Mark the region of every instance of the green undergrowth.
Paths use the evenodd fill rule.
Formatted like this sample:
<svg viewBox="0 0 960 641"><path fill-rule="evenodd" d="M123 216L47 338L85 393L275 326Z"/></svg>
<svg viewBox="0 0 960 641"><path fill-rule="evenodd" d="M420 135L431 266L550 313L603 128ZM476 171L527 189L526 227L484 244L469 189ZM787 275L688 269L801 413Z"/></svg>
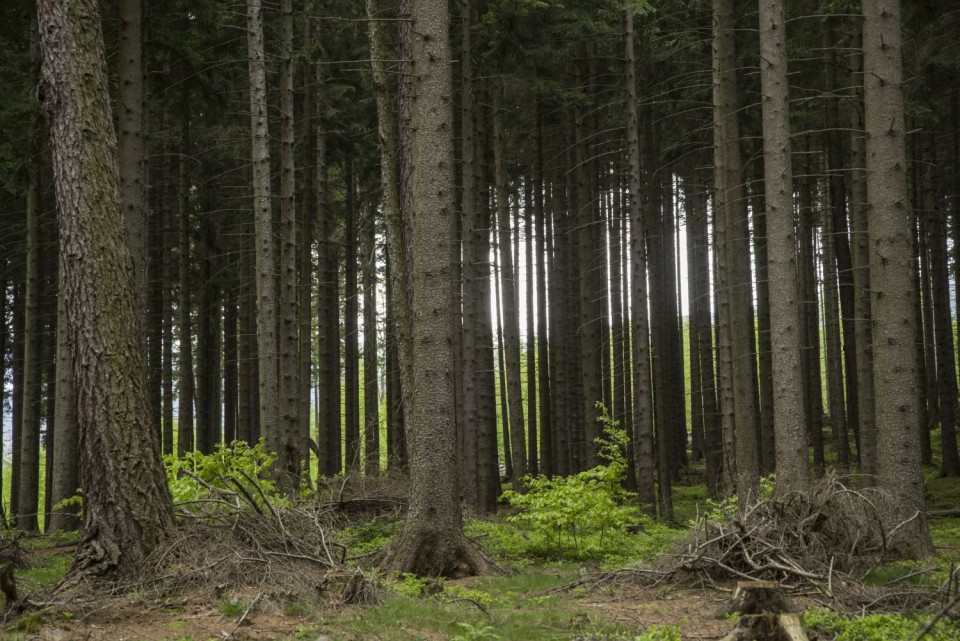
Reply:
<svg viewBox="0 0 960 641"><path fill-rule="evenodd" d="M806 611L803 616L805 624L824 641L908 641L916 638L921 628L930 616L890 614L872 614L856 617L849 617L825 608L814 608ZM941 621L924 637L924 641L960 641L960 628L950 621Z"/></svg>
<svg viewBox="0 0 960 641"><path fill-rule="evenodd" d="M568 639L578 636L617 639L634 639L644 631L630 631L610 621L566 595L545 593L548 589L572 580L573 574L520 573L507 577L487 577L465 582L442 583L439 587L433 582L404 576L393 584L395 594L379 606L354 609L325 619L312 631L339 639L380 639L384 641L433 638L467 641L486 639L515 640Z"/></svg>

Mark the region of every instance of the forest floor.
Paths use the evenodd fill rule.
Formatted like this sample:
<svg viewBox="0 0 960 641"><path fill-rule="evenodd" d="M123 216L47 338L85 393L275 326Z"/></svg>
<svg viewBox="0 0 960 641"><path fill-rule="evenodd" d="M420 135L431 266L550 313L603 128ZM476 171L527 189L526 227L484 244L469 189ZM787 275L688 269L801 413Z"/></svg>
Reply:
<svg viewBox="0 0 960 641"><path fill-rule="evenodd" d="M688 520L702 508L702 486L677 487L676 527L635 535L651 541L622 556L588 560L520 558L496 540L505 523L497 519L472 522L467 531L509 570L502 575L435 582L409 577L382 578L373 568L349 568L331 574L330 581L293 594L265 584L237 589L228 584L163 593L147 589L72 602L49 596L70 565L72 541L62 537L23 539L32 567L17 571L19 592L35 605L18 614L8 613L0 630L0 641L123 641L293 640L322 641L373 640L486 640L669 641L722 639L733 626L736 617L716 615L730 600L731 581L700 588L670 583L647 587L633 580L591 581L610 570L648 562L689 530ZM920 563L891 563L875 568L866 581L872 585L933 586L954 575L960 562L960 517L931 519L937 557ZM846 630L843 617L823 608L837 609L824 594L810 594L793 599L806 613L812 639L851 641L911 638L930 612L869 621L863 629ZM395 515L378 524L371 522L348 526L341 534L360 558L376 558L364 552L377 548L395 532L401 522ZM928 511L960 508L960 480L938 479L932 468L927 472ZM359 571L371 587L366 604L345 604L341 597L344 585ZM945 631L932 639L960 641L960 632Z"/></svg>

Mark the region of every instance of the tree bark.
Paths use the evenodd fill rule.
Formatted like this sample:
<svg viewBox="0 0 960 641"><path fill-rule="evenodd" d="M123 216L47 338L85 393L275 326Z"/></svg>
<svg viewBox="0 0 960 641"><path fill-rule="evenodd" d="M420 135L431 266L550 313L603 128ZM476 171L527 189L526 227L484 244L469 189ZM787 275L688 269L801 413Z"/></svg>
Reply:
<svg viewBox="0 0 960 641"><path fill-rule="evenodd" d="M44 77L41 91L50 121L65 286L64 294L77 396L82 485L84 489L84 534L78 546L70 573L81 576L135 577L147 555L166 538L174 526L172 505L160 459L158 438L151 426L130 251L124 237L116 143L111 117L98 4L84 0L60 4L46 0L38 3Z"/></svg>
<svg viewBox="0 0 960 641"><path fill-rule="evenodd" d="M505 422L509 421L510 448L512 456L511 479L514 490L520 490L522 480L528 470L525 437L520 359L519 315L516 272L512 253L510 203L510 196L505 155L506 151L503 127L503 85L494 86L493 117L493 133L497 214L497 220L501 265L503 337L503 344L506 380L506 387L501 387L501 395L506 395L508 414L502 417Z"/></svg>
<svg viewBox="0 0 960 641"><path fill-rule="evenodd" d="M625 1L625 43L626 57L625 80L627 109L626 128L629 162L629 184L631 291L632 372L634 401L633 410L633 443L639 504L649 510L656 504L653 464L653 422L650 373L649 322L647 303L646 239L644 232L642 201L642 170L637 115L633 15L630 3Z"/></svg>
<svg viewBox="0 0 960 641"><path fill-rule="evenodd" d="M377 335L376 280L375 208L370 206L363 222L362 275L364 299L363 306L364 345L363 350L364 376L364 474L373 475L379 473L380 457L380 432Z"/></svg>
<svg viewBox="0 0 960 641"><path fill-rule="evenodd" d="M295 157L293 19L293 0L280 0L280 173L279 198L280 202L279 331L277 345L279 352L278 422L276 431L266 431L268 450L277 452L278 458L273 467L274 474L279 474L280 487L289 495L295 495L299 490L299 479L306 449L300 435L299 372L300 368L298 322L297 260L298 256L295 192Z"/></svg>
<svg viewBox="0 0 960 641"><path fill-rule="evenodd" d="M415 403L409 410L413 422L409 440L411 484L410 505L403 529L387 553L383 566L390 572L413 572L420 575L457 577L473 574L487 569L486 561L464 535L456 465L456 447L452 340L451 305L454 284L450 277L450 244L453 240L453 123L447 2L440 0L415 0L412 7L413 33L412 61L415 74L412 81L412 202L416 212L411 241L413 292L412 342L414 363L414 379L410 381Z"/></svg>
<svg viewBox="0 0 960 641"><path fill-rule="evenodd" d="M253 204L255 227L255 256L257 311L259 420L260 433L266 437L268 450L277 451L281 426L280 413L278 313L279 301L277 280L276 233L271 206L270 157L264 53L264 35L261 0L247 0L247 36L250 88L251 126L251 146L253 177ZM292 479L285 478L290 471L279 465L276 471L280 476L281 486L288 489L294 486Z"/></svg>
<svg viewBox="0 0 960 641"><path fill-rule="evenodd" d="M911 289L912 253L905 170L906 162L903 113L900 5L899 0L880 0L863 4L864 86L867 196L870 207L868 226L871 249L870 255L871 301L874 314L874 373L880 486L891 494L893 501L890 517L892 523L903 524L889 545L907 557L919 557L932 553L932 547L924 509L924 486L920 470L919 431L916 394L912 385L903 383L916 380L913 305Z"/></svg>
<svg viewBox="0 0 960 641"><path fill-rule="evenodd" d="M759 6L764 158L766 221L768 236L769 286L772 371L774 386L774 418L777 482L778 491L786 492L805 489L809 482L805 432L806 418L801 390L802 386L799 299L797 286L798 275L793 207L793 177L790 153L789 92L786 44L786 19L782 0L760 0Z"/></svg>

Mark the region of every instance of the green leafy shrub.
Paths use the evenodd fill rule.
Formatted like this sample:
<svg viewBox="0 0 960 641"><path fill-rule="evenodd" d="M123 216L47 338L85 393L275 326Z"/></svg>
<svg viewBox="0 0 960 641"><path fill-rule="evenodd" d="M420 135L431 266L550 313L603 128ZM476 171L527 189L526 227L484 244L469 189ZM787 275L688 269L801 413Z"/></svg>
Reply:
<svg viewBox="0 0 960 641"><path fill-rule="evenodd" d="M256 445L250 446L244 441L235 441L227 445L218 444L214 452L208 455L203 454L198 451L188 452L179 458L172 454L163 457L168 482L174 503L179 504L211 500L218 490L240 494L248 501L262 507L267 499L274 505L285 505L287 500L278 489L275 482L268 477L275 458L266 452L262 438Z"/></svg>
<svg viewBox="0 0 960 641"><path fill-rule="evenodd" d="M513 531L495 526L479 526L508 557L527 555L575 560L602 560L610 562L622 561L625 557L639 555L633 540L643 541L645 536L626 533L626 526L633 524L648 535L655 534L656 547L660 551L660 543L670 530L642 515L635 496L623 488L627 467L625 456L627 434L609 416L602 404L598 404L604 429L604 436L596 440L599 450L598 455L605 463L574 475L562 477L528 476L524 478L525 494L508 490L501 496L518 512L507 518L508 522L517 526Z"/></svg>
<svg viewBox="0 0 960 641"><path fill-rule="evenodd" d="M338 538L348 546L351 554L364 554L385 547L399 532L403 522L398 518L378 518L366 521L357 525L353 525L342 528L338 533Z"/></svg>

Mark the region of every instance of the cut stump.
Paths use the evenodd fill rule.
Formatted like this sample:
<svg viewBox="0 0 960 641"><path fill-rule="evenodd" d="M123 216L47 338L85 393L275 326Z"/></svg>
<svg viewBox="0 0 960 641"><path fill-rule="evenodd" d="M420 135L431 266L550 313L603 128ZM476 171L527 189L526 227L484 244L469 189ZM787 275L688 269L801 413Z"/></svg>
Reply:
<svg viewBox="0 0 960 641"><path fill-rule="evenodd" d="M729 612L739 611L742 615L733 630L722 641L809 641L796 607L783 593L778 583L770 581L739 582Z"/></svg>

